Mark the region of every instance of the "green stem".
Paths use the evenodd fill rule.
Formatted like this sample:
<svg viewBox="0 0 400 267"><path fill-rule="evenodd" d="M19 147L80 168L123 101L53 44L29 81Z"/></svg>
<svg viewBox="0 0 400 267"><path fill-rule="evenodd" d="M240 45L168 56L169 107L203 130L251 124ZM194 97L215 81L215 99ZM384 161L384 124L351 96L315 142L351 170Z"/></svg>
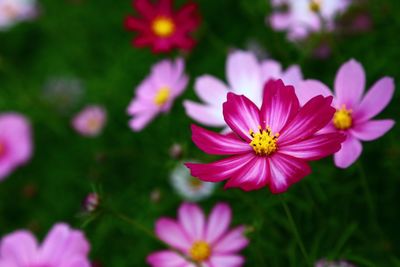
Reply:
<svg viewBox="0 0 400 267"><path fill-rule="evenodd" d="M306 251L304 244L298 231L297 227L295 223L291 212L285 200L281 195L280 198L280 199L283 206L289 222L290 226L297 241L299 247L307 264L307 266L312 266L310 259Z"/></svg>

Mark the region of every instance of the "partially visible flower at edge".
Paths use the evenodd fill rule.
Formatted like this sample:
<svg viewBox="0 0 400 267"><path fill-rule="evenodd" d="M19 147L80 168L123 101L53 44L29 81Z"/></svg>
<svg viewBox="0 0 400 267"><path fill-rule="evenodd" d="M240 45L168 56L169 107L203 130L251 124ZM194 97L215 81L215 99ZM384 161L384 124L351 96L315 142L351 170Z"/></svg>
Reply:
<svg viewBox="0 0 400 267"><path fill-rule="evenodd" d="M347 261L343 260L337 261L330 261L323 259L315 263L315 267L356 267L356 266Z"/></svg>
<svg viewBox="0 0 400 267"><path fill-rule="evenodd" d="M92 137L98 136L102 131L106 122L107 118L107 112L102 106L94 105L87 106L74 117L72 121L72 125L75 130L83 136Z"/></svg>
<svg viewBox="0 0 400 267"><path fill-rule="evenodd" d="M8 29L13 26L18 22L30 20L36 17L38 13L38 9L36 0L0 0L0 31Z"/></svg>

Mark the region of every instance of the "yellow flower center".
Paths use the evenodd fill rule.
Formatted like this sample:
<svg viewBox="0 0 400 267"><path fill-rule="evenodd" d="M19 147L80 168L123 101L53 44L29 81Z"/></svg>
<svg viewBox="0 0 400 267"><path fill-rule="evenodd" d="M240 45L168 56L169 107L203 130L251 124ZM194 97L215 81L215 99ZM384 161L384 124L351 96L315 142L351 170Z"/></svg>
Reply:
<svg viewBox="0 0 400 267"><path fill-rule="evenodd" d="M324 0L310 0L310 2L309 6L310 10L316 13L319 13L321 9L322 1Z"/></svg>
<svg viewBox="0 0 400 267"><path fill-rule="evenodd" d="M279 137L279 133L273 134L270 127L263 129L259 125L259 132L254 132L251 130L249 131L250 135L253 139L252 140L249 144L253 149L256 154L260 156L266 156L271 154L277 151L277 138Z"/></svg>
<svg viewBox="0 0 400 267"><path fill-rule="evenodd" d="M159 36L160 37L168 37L172 35L175 30L175 25L172 19L167 17L159 17L155 19L152 24L152 29L155 35Z"/></svg>
<svg viewBox="0 0 400 267"><path fill-rule="evenodd" d="M352 110L348 109L347 110L345 105L342 105L342 108L337 110L334 115L333 119L333 123L336 128L340 130L345 130L351 127L352 125L352 118L351 116Z"/></svg>
<svg viewBox="0 0 400 267"><path fill-rule="evenodd" d="M98 118L89 118L87 122L87 126L89 130L94 131L96 131L100 126L100 120L99 122Z"/></svg>
<svg viewBox="0 0 400 267"><path fill-rule="evenodd" d="M189 252L191 259L197 262L201 262L207 260L211 255L211 249L210 245L206 242L202 241L195 241Z"/></svg>
<svg viewBox="0 0 400 267"><path fill-rule="evenodd" d="M171 91L169 87L163 87L159 89L154 98L154 103L159 106L163 106L168 100L170 96L170 91Z"/></svg>

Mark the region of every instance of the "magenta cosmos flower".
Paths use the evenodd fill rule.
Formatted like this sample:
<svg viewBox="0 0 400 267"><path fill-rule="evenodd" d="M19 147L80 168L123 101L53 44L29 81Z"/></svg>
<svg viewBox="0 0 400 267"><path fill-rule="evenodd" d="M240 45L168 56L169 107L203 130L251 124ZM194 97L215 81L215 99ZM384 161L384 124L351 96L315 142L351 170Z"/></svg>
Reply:
<svg viewBox="0 0 400 267"><path fill-rule="evenodd" d="M147 258L147 262L153 267L194 267L198 266L207 267L241 267L244 263L244 257L236 254L248 245L248 241L244 235L244 227L242 226L229 230L232 215L230 207L226 204L217 204L213 209L207 221L204 214L197 205L184 203L180 206L178 213L178 220L167 218L162 218L157 221L156 226L156 234L160 239L171 247L171 249L153 253Z"/></svg>
<svg viewBox="0 0 400 267"><path fill-rule="evenodd" d="M0 181L6 177L18 167L26 163L31 158L32 152L32 140L30 123L28 121L24 116L14 113L4 113L0 115Z"/></svg>
<svg viewBox="0 0 400 267"><path fill-rule="evenodd" d="M324 23L326 24L326 30L332 30L334 27L334 20L336 16L346 10L352 0L271 0L272 6L277 10L267 19L272 28L278 31L288 31L288 40L298 40L306 38L311 32L317 32L322 30Z"/></svg>
<svg viewBox="0 0 400 267"><path fill-rule="evenodd" d="M185 75L184 70L184 62L182 59L178 59L174 62L167 60L162 61L153 66L151 73L136 89L135 97L130 104L127 110L129 115L133 116L129 123L130 127L135 131L141 131L157 114L168 112L171 108L175 98L182 94L188 83L188 76Z"/></svg>
<svg viewBox="0 0 400 267"><path fill-rule="evenodd" d="M107 115L106 111L103 107L95 105L91 105L86 107L73 118L72 123L73 128L79 133L84 136L94 137L99 135L102 131L107 119Z"/></svg>
<svg viewBox="0 0 400 267"><path fill-rule="evenodd" d="M346 168L353 164L359 157L362 151L362 146L361 141L372 141L382 136L393 127L394 121L389 119L383 120L373 120L388 104L393 97L394 89L394 83L393 79L389 77L385 77L376 82L368 92L363 96L366 81L364 69L360 63L354 60L350 60L341 66L336 76L334 87L335 96L333 101L333 105L336 109L333 119L323 131L339 132L344 133L347 137L340 150L334 156L334 161L336 166L342 168ZM320 82L315 80L308 80L301 83L296 91L301 103L305 103L311 98L317 95L329 96L333 95L327 86Z"/></svg>
<svg viewBox="0 0 400 267"><path fill-rule="evenodd" d="M227 135L218 134L193 125L192 129L192 140L200 149L209 154L232 156L209 164L186 163L192 175L204 181L217 182L228 180L224 188L238 187L246 191L259 189L267 185L273 193L281 193L286 191L290 185L296 183L311 172L308 161L320 159L334 153L339 150L344 137L341 133L316 134L319 130L326 126L332 119L335 109L331 107L332 97L317 96L301 107L292 86L285 86L281 80L274 81L270 80L265 87L263 103L260 109L246 97L229 93L227 101L223 105L223 111L224 119L234 133Z"/></svg>
<svg viewBox="0 0 400 267"><path fill-rule="evenodd" d="M39 245L35 237L30 232L23 230L17 231L6 236L1 240L0 247L0 267L90 267L91 265L88 259L89 244L81 231L71 229L68 225L62 224L56 224L48 234L42 245Z"/></svg>
<svg viewBox="0 0 400 267"><path fill-rule="evenodd" d="M222 105L226 98L227 92L232 92L245 95L259 107L262 102L263 87L266 81L270 79L282 79L286 83L295 85L304 79L300 67L296 65L290 66L285 72L282 68L281 64L273 60L268 60L261 62L258 61L253 53L241 51L237 51L229 55L227 60L226 71L228 85L216 78L210 75L205 75L196 79L195 86L195 91L199 98L206 103L202 104L187 100L184 103L187 115L198 122L207 126L216 127L226 127L222 111Z"/></svg>

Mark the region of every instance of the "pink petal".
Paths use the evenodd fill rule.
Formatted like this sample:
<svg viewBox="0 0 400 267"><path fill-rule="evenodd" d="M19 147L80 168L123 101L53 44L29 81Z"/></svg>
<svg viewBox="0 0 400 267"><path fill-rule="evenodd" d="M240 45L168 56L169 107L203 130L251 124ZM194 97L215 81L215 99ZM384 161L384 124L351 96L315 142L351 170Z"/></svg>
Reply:
<svg viewBox="0 0 400 267"><path fill-rule="evenodd" d="M124 25L125 23L125 27L129 30L138 31L147 31L149 27L149 26L148 22L142 19L139 19L132 16L128 16L125 20Z"/></svg>
<svg viewBox="0 0 400 267"><path fill-rule="evenodd" d="M1 259L0 262L0 267L20 267L20 265L18 265L18 263L11 260L5 259Z"/></svg>
<svg viewBox="0 0 400 267"><path fill-rule="evenodd" d="M155 231L158 238L172 247L180 250L185 252L191 247L191 243L189 241L188 237L181 226L175 221L171 219L167 218L160 218L156 223L156 227Z"/></svg>
<svg viewBox="0 0 400 267"><path fill-rule="evenodd" d="M190 170L192 176L197 177L201 180L211 182L219 182L231 178L233 174L237 172L252 160L256 156L252 153L247 153L249 154L239 155L233 156L228 158L216 161L212 163L205 164L191 163L184 163Z"/></svg>
<svg viewBox="0 0 400 267"><path fill-rule="evenodd" d="M232 219L232 213L231 209L228 204L223 203L219 203L214 207L209 216L206 232L206 241L212 244L216 241L227 231Z"/></svg>
<svg viewBox="0 0 400 267"><path fill-rule="evenodd" d="M394 120L387 119L389 120L373 120L362 123L355 125L356 126L351 129L351 132L354 137L363 141L371 141L379 138L389 131L394 125L395 124Z"/></svg>
<svg viewBox="0 0 400 267"><path fill-rule="evenodd" d="M265 124L264 127L271 127L273 133L279 133L284 126L291 121L298 111L300 107L299 102L295 94L294 88L291 86L285 86L281 80L273 81L275 80L271 80L265 84L263 104L261 108L261 116L262 120Z"/></svg>
<svg viewBox="0 0 400 267"><path fill-rule="evenodd" d="M228 254L235 253L241 250L247 246L249 242L246 238L245 239L244 232L245 228L243 226L239 226L229 232L218 241L215 244L213 248L213 252L217 254Z"/></svg>
<svg viewBox="0 0 400 267"><path fill-rule="evenodd" d="M201 104L194 102L186 100L183 104L187 115L194 120L202 124L213 127L224 127L226 124L223 117L222 110L222 106L218 108L212 106Z"/></svg>
<svg viewBox="0 0 400 267"><path fill-rule="evenodd" d="M280 77L284 82L284 83L288 85L293 85L295 88L303 79L303 75L300 66L296 65L292 65L283 73L282 77Z"/></svg>
<svg viewBox="0 0 400 267"><path fill-rule="evenodd" d="M311 136L324 127L331 121L334 114L336 110L331 106L332 97L316 96L309 101L302 107L300 109L296 116L281 130L280 135L278 139L278 145L283 145L298 142L302 140L306 139Z"/></svg>
<svg viewBox="0 0 400 267"><path fill-rule="evenodd" d="M134 0L133 3L134 9L138 11L138 13L149 19L155 16L155 13L156 11L153 5L150 4L149 0Z"/></svg>
<svg viewBox="0 0 400 267"><path fill-rule="evenodd" d="M1 244L0 251L1 259L8 260L17 264L17 266L26 266L30 265L37 255L37 242L34 236L30 232L24 231L18 231L8 235L1 240Z"/></svg>
<svg viewBox="0 0 400 267"><path fill-rule="evenodd" d="M209 260L210 264L209 266L212 267L240 267L244 265L245 260L243 256L235 255L215 255Z"/></svg>
<svg viewBox="0 0 400 267"><path fill-rule="evenodd" d="M352 59L341 66L336 76L334 88L337 101L339 105L345 104L348 108L352 108L359 104L360 100L365 88L365 73L362 65L358 62Z"/></svg>
<svg viewBox="0 0 400 267"><path fill-rule="evenodd" d="M161 251L150 254L147 258L147 263L153 267L187 267L192 266L190 267L195 267L195 265L191 264L182 257L175 252L167 250L163 250L165 251Z"/></svg>
<svg viewBox="0 0 400 267"><path fill-rule="evenodd" d="M353 164L359 157L361 154L362 150L362 146L361 142L350 134L347 134L347 139L342 143L342 147L334 156L334 161L336 166L340 168L346 168Z"/></svg>
<svg viewBox="0 0 400 267"><path fill-rule="evenodd" d="M264 61L263 61L261 66L262 72L262 76L264 83L269 81L271 79L277 79L282 78L281 76L282 72L282 68L280 63L274 60L266 60Z"/></svg>
<svg viewBox="0 0 400 267"><path fill-rule="evenodd" d="M317 80L306 80L301 82L295 87L296 93L301 105L302 106L314 97L320 95L324 96L325 97L330 96L333 94L332 93L326 85L321 82Z"/></svg>
<svg viewBox="0 0 400 267"><path fill-rule="evenodd" d="M194 204L185 203L180 206L178 213L179 223L182 225L183 229L189 238L189 241L192 243L198 241L204 240L205 236L205 216L202 210L198 206Z"/></svg>
<svg viewBox="0 0 400 267"><path fill-rule="evenodd" d="M357 121L364 121L372 118L378 114L388 105L392 98L394 93L394 80L388 77L384 77L375 83L371 89L367 93L356 110L354 116Z"/></svg>
<svg viewBox="0 0 400 267"><path fill-rule="evenodd" d="M228 93L227 97L227 101L223 105L223 112L224 118L229 127L237 134L245 140L249 142L251 141L249 132L250 130L257 131L261 125L260 118L259 110L256 105L252 102L245 96L239 96L232 93Z"/></svg>
<svg viewBox="0 0 400 267"><path fill-rule="evenodd" d="M311 173L311 169L305 161L294 157L279 153L275 153L270 159L271 178L270 185L271 192L275 194L286 192L289 187Z"/></svg>
<svg viewBox="0 0 400 267"><path fill-rule="evenodd" d="M279 31L287 29L290 25L292 20L290 15L286 13L274 13L276 14L272 14L269 18L269 22L272 28Z"/></svg>
<svg viewBox="0 0 400 267"><path fill-rule="evenodd" d="M306 160L317 160L335 153L341 148L341 144L346 138L346 136L340 133L328 133L316 135L308 139L299 142L284 146L280 146L279 151L281 153Z"/></svg>
<svg viewBox="0 0 400 267"><path fill-rule="evenodd" d="M228 87L224 83L212 76L208 75L204 75L196 79L195 86L195 91L199 98L205 102L211 105L222 108L222 103L226 100L226 96L228 92Z"/></svg>
<svg viewBox="0 0 400 267"><path fill-rule="evenodd" d="M63 260L60 264L61 265L55 265L58 267L90 267L92 266L90 262L87 257L79 256L73 256L75 257L68 258Z"/></svg>
<svg viewBox="0 0 400 267"><path fill-rule="evenodd" d="M142 130L151 120L153 120L157 113L157 110L149 110L149 111L145 113L141 113L136 115L129 121L129 125L131 129L137 132Z"/></svg>
<svg viewBox="0 0 400 267"><path fill-rule="evenodd" d="M195 125L191 125L192 133L192 139L195 144L203 151L208 154L221 155L225 155L240 154L249 152L254 151L248 143L244 142L233 134L229 135L224 135L212 132L204 129Z"/></svg>

